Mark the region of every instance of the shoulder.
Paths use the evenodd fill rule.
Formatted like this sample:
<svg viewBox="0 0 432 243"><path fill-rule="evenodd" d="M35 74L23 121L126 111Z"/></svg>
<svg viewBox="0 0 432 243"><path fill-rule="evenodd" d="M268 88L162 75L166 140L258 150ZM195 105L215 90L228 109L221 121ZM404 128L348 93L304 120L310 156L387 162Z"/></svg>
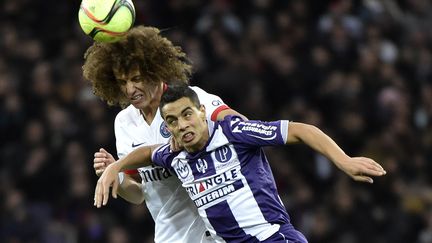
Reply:
<svg viewBox="0 0 432 243"><path fill-rule="evenodd" d="M228 115L222 120L218 121L217 120L213 130L220 129L226 134L227 133L232 133L233 129L235 129L244 121L241 117L234 115Z"/></svg>
<svg viewBox="0 0 432 243"><path fill-rule="evenodd" d="M188 86L199 96L207 95L208 93L204 90L201 88L197 86Z"/></svg>
<svg viewBox="0 0 432 243"><path fill-rule="evenodd" d="M242 117L235 115L226 115L223 120L217 121L217 123L221 126L228 126L233 127L231 126L236 126L240 123L245 121Z"/></svg>
<svg viewBox="0 0 432 243"><path fill-rule="evenodd" d="M213 113L215 110L217 114L220 111L217 109L224 109L228 108L228 107L219 96L209 93L202 89L196 86L190 86L191 89L195 91L199 98L201 103L204 105L209 113L206 115L214 115ZM213 119L211 120L217 120L215 119L211 118Z"/></svg>
<svg viewBox="0 0 432 243"><path fill-rule="evenodd" d="M205 92L203 89L197 86L189 86L190 88L196 92Z"/></svg>
<svg viewBox="0 0 432 243"><path fill-rule="evenodd" d="M169 161L173 160L173 158L177 156L181 151L179 151L175 152L171 151L170 146L169 144L165 144L157 147L152 151L152 155L151 155L153 163L154 163L160 166L165 167L169 166Z"/></svg>
<svg viewBox="0 0 432 243"><path fill-rule="evenodd" d="M211 97L211 98L215 96L214 94L209 93L203 89L197 86L188 86L200 97Z"/></svg>
<svg viewBox="0 0 432 243"><path fill-rule="evenodd" d="M167 142L167 144L163 144L155 147L152 152L153 155L157 155L156 154L160 156L161 155L166 155L170 153L171 152L170 150L170 146Z"/></svg>
<svg viewBox="0 0 432 243"><path fill-rule="evenodd" d="M116 125L124 124L128 124L131 122L135 121L137 118L138 117L139 119L139 110L134 107L133 105L129 105L129 106L122 110L116 115L115 122Z"/></svg>

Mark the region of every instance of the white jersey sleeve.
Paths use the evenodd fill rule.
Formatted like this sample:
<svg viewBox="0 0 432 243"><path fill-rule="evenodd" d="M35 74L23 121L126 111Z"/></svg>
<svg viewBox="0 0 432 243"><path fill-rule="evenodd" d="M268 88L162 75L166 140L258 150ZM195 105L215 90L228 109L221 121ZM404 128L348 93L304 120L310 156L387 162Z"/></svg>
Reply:
<svg viewBox="0 0 432 243"><path fill-rule="evenodd" d="M150 134L147 130L152 129L148 126L143 126L145 122L141 115L139 110L130 105L126 108L120 111L117 115L114 122L114 130L116 141L116 146L118 158L120 159L124 157L138 147L143 146L154 144L163 143L166 141L160 141L156 138L151 138Z"/></svg>
<svg viewBox="0 0 432 243"><path fill-rule="evenodd" d="M116 141L117 156L120 159L127 155L127 154L131 152L130 144L126 143L128 142L126 138L128 137L127 131L126 131L124 126L122 126L122 122L120 119L119 115L117 115L114 122L114 130Z"/></svg>
<svg viewBox="0 0 432 243"><path fill-rule="evenodd" d="M139 120L139 111L134 108L133 106L129 106L118 113L115 119L114 124L114 130L116 141L116 147L118 160L124 157L132 151L137 147L147 145L144 143L142 143L142 139L143 135L135 129ZM137 169L124 171L128 174L133 174L137 173Z"/></svg>
<svg viewBox="0 0 432 243"><path fill-rule="evenodd" d="M196 92L201 103L201 104L205 106L207 116L207 120L210 121L215 121L219 112L229 108L223 101L220 97L212 94L207 93L207 92L200 88L196 86L191 86L191 90L192 89Z"/></svg>

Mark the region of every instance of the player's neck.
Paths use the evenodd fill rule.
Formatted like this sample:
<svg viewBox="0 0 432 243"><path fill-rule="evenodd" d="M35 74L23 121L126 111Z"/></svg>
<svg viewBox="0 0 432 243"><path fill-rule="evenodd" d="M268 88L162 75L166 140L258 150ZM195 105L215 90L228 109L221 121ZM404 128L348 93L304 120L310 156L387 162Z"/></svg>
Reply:
<svg viewBox="0 0 432 243"><path fill-rule="evenodd" d="M140 109L140 112L146 122L150 125L154 119L156 115L160 102L161 97L163 92L163 83L161 83L161 84L156 91L154 98L151 100L148 106L142 109Z"/></svg>

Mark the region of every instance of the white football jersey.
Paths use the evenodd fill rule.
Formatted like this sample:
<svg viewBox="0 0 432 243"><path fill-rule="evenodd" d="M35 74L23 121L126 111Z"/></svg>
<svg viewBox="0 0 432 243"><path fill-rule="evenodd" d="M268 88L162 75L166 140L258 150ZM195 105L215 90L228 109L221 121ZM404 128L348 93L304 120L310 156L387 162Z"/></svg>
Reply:
<svg viewBox="0 0 432 243"><path fill-rule="evenodd" d="M146 204L155 222L155 243L179 243L212 242L212 238L206 232L205 224L200 217L195 206L182 186L178 178L168 170L157 166L148 166L137 169L142 179L143 189ZM117 152L119 159L123 157L138 147L164 143L169 141L170 134L167 129L158 109L153 121L150 125L145 121L138 109L131 105L118 113L116 117L114 127L115 131ZM218 112L227 108L227 107L219 97L208 93L197 87L191 87L197 94L201 103L206 107L207 120L211 124Z"/></svg>

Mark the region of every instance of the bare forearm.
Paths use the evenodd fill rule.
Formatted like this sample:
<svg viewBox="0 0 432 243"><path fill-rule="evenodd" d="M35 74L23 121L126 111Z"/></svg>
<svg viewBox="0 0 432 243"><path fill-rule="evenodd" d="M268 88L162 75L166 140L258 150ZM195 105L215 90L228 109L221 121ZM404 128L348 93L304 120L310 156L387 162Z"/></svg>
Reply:
<svg viewBox="0 0 432 243"><path fill-rule="evenodd" d="M158 146L146 146L138 148L131 152L123 158L109 165L105 171L103 175L110 170L112 173L112 175L117 175L119 172L130 169L134 169L150 165L151 163L151 156L153 149ZM141 183L137 181L129 175L124 175L125 178L118 188L118 192L120 196L129 202L136 204L141 204L144 200L144 196L141 187Z"/></svg>
<svg viewBox="0 0 432 243"><path fill-rule="evenodd" d="M316 151L322 154L332 161L336 166L355 180L364 182L373 183L372 176L382 176L386 174L385 170L376 162L372 159L364 157L351 157L345 154L345 152L337 145L335 141L315 126L299 123L289 122L287 143L303 142Z"/></svg>
<svg viewBox="0 0 432 243"><path fill-rule="evenodd" d="M120 184L118 193L122 198L131 203L136 204L141 204L144 200L144 195L142 189L142 184L134 180L134 179L127 175L125 175L123 182Z"/></svg>
<svg viewBox="0 0 432 243"><path fill-rule="evenodd" d="M134 169L146 166L151 165L151 158L152 152L158 145L154 146L147 146L138 148L133 151L123 158L117 161L117 165L120 170L121 171L130 169Z"/></svg>
<svg viewBox="0 0 432 243"><path fill-rule="evenodd" d="M345 153L336 143L335 141L323 132L318 128L314 126L306 124L300 123L295 123L291 122L289 126L288 133L293 133L289 135L288 142L302 142L309 146L316 151L322 154L333 162L339 167L341 162L345 160L349 157Z"/></svg>

